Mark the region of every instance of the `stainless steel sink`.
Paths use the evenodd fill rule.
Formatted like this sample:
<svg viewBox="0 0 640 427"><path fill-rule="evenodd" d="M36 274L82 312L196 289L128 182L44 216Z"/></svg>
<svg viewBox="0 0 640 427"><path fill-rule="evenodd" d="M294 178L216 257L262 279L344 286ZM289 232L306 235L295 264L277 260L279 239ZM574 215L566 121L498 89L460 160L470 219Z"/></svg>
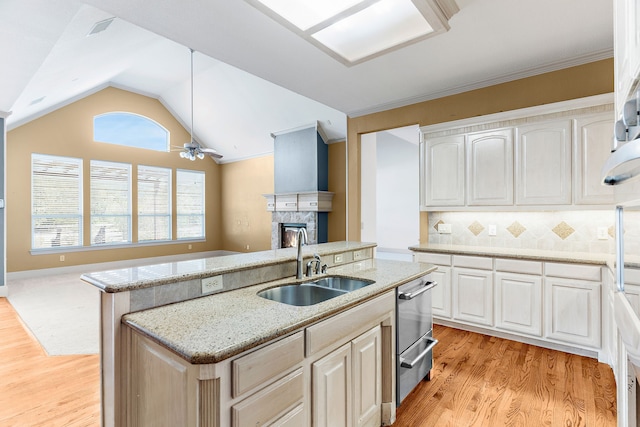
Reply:
<svg viewBox="0 0 640 427"><path fill-rule="evenodd" d="M314 281L291 285L286 285L261 291L257 295L264 298L290 305L301 306L307 306L316 304L375 283L376 282L335 276L327 276Z"/></svg>
<svg viewBox="0 0 640 427"><path fill-rule="evenodd" d="M342 277L336 276L327 276L312 282L308 282L308 284L312 284L316 286L342 290L350 292L365 287L376 282L371 281L349 278Z"/></svg>
<svg viewBox="0 0 640 427"><path fill-rule="evenodd" d="M347 291L305 284L298 285L286 285L274 288L268 289L258 292L258 296L278 302L290 305L301 306L307 306L316 304L347 293Z"/></svg>

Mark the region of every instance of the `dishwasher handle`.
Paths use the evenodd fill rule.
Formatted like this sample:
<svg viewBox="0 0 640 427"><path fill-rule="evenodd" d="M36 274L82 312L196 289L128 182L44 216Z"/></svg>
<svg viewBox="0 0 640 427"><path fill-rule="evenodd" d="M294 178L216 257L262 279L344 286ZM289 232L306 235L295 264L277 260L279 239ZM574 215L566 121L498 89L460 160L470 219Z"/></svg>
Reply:
<svg viewBox="0 0 640 427"><path fill-rule="evenodd" d="M431 289L437 285L437 282L433 281L426 281L428 282L424 283L424 287L418 291L414 293L406 293L399 291L398 294L398 298L404 300L410 300L414 298Z"/></svg>
<svg viewBox="0 0 640 427"><path fill-rule="evenodd" d="M412 369L416 365L428 354L439 341L436 339L429 337L425 337L424 339L430 343L415 359L409 362L401 358L400 359L401 363L401 367L406 368Z"/></svg>

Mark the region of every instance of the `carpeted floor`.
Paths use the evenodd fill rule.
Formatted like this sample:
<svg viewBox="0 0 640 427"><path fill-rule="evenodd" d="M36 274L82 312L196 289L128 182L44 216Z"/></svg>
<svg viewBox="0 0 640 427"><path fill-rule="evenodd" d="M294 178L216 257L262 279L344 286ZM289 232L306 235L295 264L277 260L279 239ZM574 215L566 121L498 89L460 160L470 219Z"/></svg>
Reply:
<svg viewBox="0 0 640 427"><path fill-rule="evenodd" d="M28 329L35 337L49 355L94 354L99 352L99 293L98 289L80 280L80 273L69 274L8 281L8 299Z"/></svg>

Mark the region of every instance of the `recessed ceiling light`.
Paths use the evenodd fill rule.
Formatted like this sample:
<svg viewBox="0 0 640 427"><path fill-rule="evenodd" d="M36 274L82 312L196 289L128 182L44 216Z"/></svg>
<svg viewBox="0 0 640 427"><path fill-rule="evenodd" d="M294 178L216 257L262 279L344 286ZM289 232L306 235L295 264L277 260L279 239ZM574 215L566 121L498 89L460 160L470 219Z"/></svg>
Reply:
<svg viewBox="0 0 640 427"><path fill-rule="evenodd" d="M344 64L349 66L357 64L448 30L448 20L460 10L454 0L306 0L245 0L249 3Z"/></svg>
<svg viewBox="0 0 640 427"><path fill-rule="evenodd" d="M116 17L112 17L98 22L94 24L90 31L88 32L87 36L90 36L106 30L108 28L115 18Z"/></svg>

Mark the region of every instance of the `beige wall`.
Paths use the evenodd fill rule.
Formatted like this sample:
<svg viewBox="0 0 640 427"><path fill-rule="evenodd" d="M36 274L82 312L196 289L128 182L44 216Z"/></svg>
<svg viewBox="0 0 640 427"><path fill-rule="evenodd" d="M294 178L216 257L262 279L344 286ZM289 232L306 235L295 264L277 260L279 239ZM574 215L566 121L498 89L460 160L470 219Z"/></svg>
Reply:
<svg viewBox="0 0 640 427"><path fill-rule="evenodd" d="M143 149L126 147L93 141L93 116L107 112L126 111L140 114L155 120L169 130L172 145L180 146L190 138L189 134L157 100L114 88L108 88L12 130L7 133L7 159L6 163L7 187L6 199L7 231L7 268L9 272L167 255L192 252L216 250L221 248L220 167L209 158L193 162L180 158L176 152L160 152ZM206 172L206 242L191 242L192 250L188 250L188 242L183 243L108 249L92 249L36 255L31 254L30 206L31 194L31 153L37 153L76 157L84 159L84 217L89 218L89 165L91 159L132 163L133 167L133 185L135 189L135 168L139 164L183 169L202 170ZM137 225L135 211L135 200L133 200L134 212L132 227L134 242L137 237ZM84 228L85 242L89 242L90 224L85 219ZM66 260L62 263L59 256L64 254ZM175 236L176 225L174 217L173 231ZM175 196L173 200L175 211Z"/></svg>
<svg viewBox="0 0 640 427"><path fill-rule="evenodd" d="M613 73L613 59L608 59L488 87L386 111L348 119L348 148L349 240L359 241L360 237L360 138L362 134L416 124L422 126L540 105L612 92L614 88ZM421 242L426 242L428 222L426 213L421 213L421 229L420 236Z"/></svg>
<svg viewBox="0 0 640 427"><path fill-rule="evenodd" d="M339 241L346 240L346 142L341 142L329 144L329 162L328 169L329 173L328 186L328 191L335 193L333 200L333 210L328 215L328 241Z"/></svg>
<svg viewBox="0 0 640 427"><path fill-rule="evenodd" d="M222 165L221 186L222 228L222 245L225 250L244 252L267 250L271 249L271 213L266 210L268 201L261 195L274 193L274 164L273 155L266 156Z"/></svg>

